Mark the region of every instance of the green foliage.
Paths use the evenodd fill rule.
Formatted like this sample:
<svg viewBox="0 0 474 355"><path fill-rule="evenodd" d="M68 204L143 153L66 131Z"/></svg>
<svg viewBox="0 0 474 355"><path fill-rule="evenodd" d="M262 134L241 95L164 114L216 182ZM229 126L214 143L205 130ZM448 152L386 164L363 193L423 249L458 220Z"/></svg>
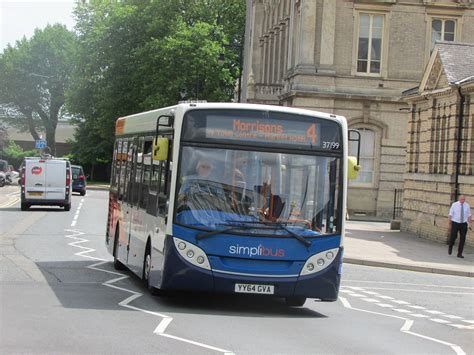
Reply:
<svg viewBox="0 0 474 355"><path fill-rule="evenodd" d="M20 165L25 157L39 156L37 150L29 150L25 151L18 145L14 141L10 141L7 147L4 148L2 152L2 159L6 160L17 169Z"/></svg>
<svg viewBox="0 0 474 355"><path fill-rule="evenodd" d="M24 38L16 43L14 47L8 46L0 57L0 104L6 111L6 120L14 126L24 131L29 131L35 140L39 138L38 130L45 132L47 141L53 153L55 152L55 132L59 116L64 113L63 108L65 101L65 89L69 81L70 73L72 69L72 58L75 46L75 35L61 25L48 26L42 30L36 29L32 38L28 40Z"/></svg>
<svg viewBox="0 0 474 355"><path fill-rule="evenodd" d="M239 75L239 52L243 39L245 16L245 0L162 0L148 1L131 0L118 2L93 1L78 4L75 10L79 43L76 54L75 69L67 95L68 110L81 117L75 137L76 143L73 151L83 164L110 161L114 138L115 121L119 117L164 106L173 105L183 99L204 99L210 101L230 101L233 95L236 79ZM227 62L221 68L217 62L220 52L225 52Z"/></svg>

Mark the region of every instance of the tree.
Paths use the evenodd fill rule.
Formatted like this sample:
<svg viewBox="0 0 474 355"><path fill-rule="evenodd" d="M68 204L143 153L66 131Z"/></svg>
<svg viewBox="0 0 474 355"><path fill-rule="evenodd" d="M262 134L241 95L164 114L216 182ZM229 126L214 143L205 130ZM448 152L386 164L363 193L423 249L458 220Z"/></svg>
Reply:
<svg viewBox="0 0 474 355"><path fill-rule="evenodd" d="M74 34L67 30L65 26L57 24L52 26L48 25L44 30L36 29L32 39L24 38L16 43L14 47L8 46L4 51L0 59L0 105L4 110L3 119L7 121L12 125L24 131L29 131L35 140L40 138L40 131L45 131L47 143L52 153L55 154L55 133L58 120L64 114L65 90L69 82L70 74L73 68L73 61L76 39Z"/></svg>
<svg viewBox="0 0 474 355"><path fill-rule="evenodd" d="M75 10L77 21L76 27L79 43L76 66L67 95L68 110L81 118L76 136L76 152L86 149L82 145L87 145L90 152L82 154L83 163L95 164L99 161L111 161L113 145L115 121L119 117L164 106L173 105L183 99L205 99L209 101L228 101L232 99L239 66L230 63L238 59L237 51L228 50L226 54L227 63L222 68L218 64L218 56L224 49L223 45L241 41L243 37L245 17L245 0L158 0L154 1L127 0L119 2L108 2L94 1L78 4ZM98 147L95 157L92 149Z"/></svg>

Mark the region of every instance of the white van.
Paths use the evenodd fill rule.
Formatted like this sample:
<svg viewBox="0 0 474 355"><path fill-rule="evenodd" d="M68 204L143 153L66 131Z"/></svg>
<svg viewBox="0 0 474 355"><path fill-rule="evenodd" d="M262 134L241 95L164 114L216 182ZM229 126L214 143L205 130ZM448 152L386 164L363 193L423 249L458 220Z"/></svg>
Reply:
<svg viewBox="0 0 474 355"><path fill-rule="evenodd" d="M63 207L68 212L71 207L71 166L69 161L64 159L46 158L26 158L22 164L21 177L21 211L27 210L31 205L57 205Z"/></svg>

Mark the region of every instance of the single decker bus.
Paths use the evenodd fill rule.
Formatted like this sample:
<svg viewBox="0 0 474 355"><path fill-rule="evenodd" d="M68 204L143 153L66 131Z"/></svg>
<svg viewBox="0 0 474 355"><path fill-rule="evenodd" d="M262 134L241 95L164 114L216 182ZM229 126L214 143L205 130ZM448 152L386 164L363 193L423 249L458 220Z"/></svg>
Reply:
<svg viewBox="0 0 474 355"><path fill-rule="evenodd" d="M222 103L195 103L191 102L119 118L116 122L116 139L114 149L106 239L107 249L113 256L115 269L127 268L144 280L153 294L168 290L186 290L270 295L284 298L289 306L302 306L308 297L326 301L335 301L338 296L341 274L347 182L348 176L356 177L358 158L348 157L349 140L360 146L360 135L350 140L345 117L301 109L265 105Z"/></svg>

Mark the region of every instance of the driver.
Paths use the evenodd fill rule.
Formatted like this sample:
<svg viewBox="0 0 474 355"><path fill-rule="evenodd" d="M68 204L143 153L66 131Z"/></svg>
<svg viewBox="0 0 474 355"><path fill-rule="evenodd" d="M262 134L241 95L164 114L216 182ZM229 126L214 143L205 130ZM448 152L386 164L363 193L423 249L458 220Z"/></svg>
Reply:
<svg viewBox="0 0 474 355"><path fill-rule="evenodd" d="M196 165L196 174L190 175L185 178L180 190L179 194L186 194L199 192L204 193L208 193L211 195L216 195L224 192L221 185L212 177L214 170L214 166L210 160L206 158L201 158Z"/></svg>
<svg viewBox="0 0 474 355"><path fill-rule="evenodd" d="M213 170L213 166L211 162L207 159L200 159L197 164L196 167L196 172L199 178L208 178Z"/></svg>

